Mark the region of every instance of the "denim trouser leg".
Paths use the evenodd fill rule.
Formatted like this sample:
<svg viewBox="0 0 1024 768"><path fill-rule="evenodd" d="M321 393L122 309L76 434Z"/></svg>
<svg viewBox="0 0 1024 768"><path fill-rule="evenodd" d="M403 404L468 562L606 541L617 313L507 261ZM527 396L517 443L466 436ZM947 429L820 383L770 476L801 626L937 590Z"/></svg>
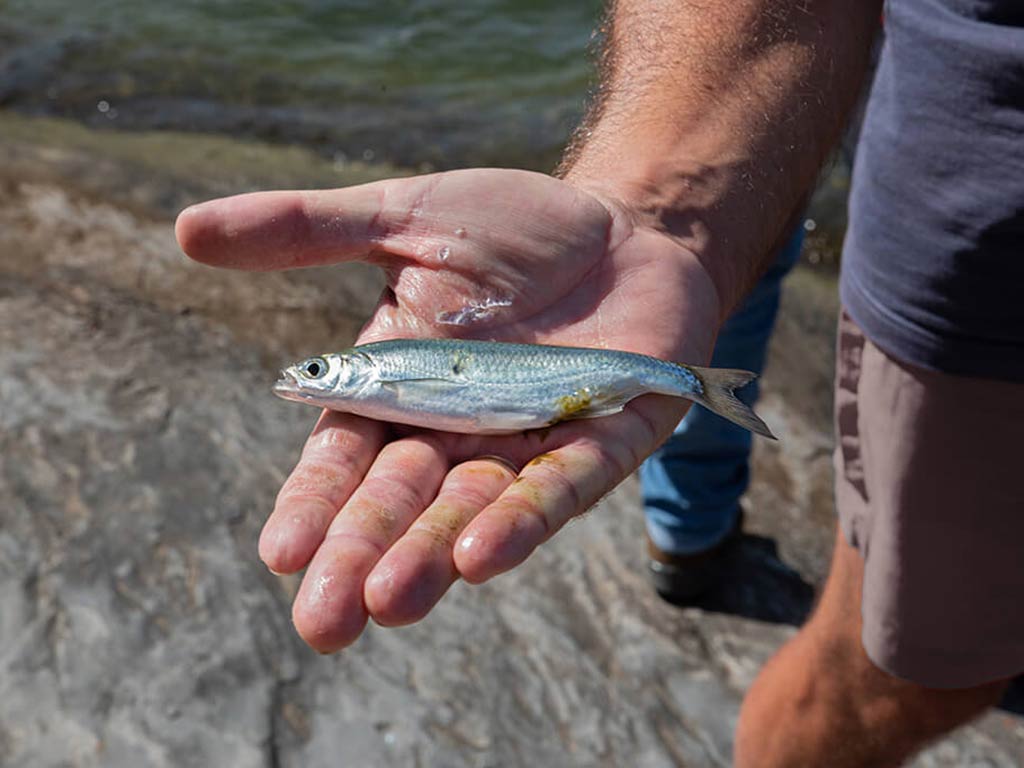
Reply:
<svg viewBox="0 0 1024 768"><path fill-rule="evenodd" d="M752 440L751 433L697 405L690 409L669 440L640 466L640 475L647 531L654 544L663 551L675 554L687 554L707 550L729 534L739 512L739 500L746 489L749 477L748 463ZM740 368L762 373L769 340L779 305L781 281L797 260L803 238L802 226L793 235L751 293L726 322L719 333L711 364L717 367ZM741 400L752 406L759 394L756 381L737 393Z"/></svg>

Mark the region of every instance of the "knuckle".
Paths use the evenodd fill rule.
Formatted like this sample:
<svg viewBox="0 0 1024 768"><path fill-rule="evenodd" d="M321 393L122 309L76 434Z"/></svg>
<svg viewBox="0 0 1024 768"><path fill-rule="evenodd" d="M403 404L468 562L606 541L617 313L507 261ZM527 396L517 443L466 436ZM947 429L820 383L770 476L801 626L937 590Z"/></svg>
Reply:
<svg viewBox="0 0 1024 768"><path fill-rule="evenodd" d="M345 467L322 461L302 461L295 468L281 489L281 496L294 495L314 495L329 498L331 490L342 487L351 475Z"/></svg>
<svg viewBox="0 0 1024 768"><path fill-rule="evenodd" d="M542 503L542 492L528 480L518 480L513 485L515 492L502 499L502 512L513 529L520 528L539 527L540 539L544 539L551 535L557 528L546 512Z"/></svg>
<svg viewBox="0 0 1024 768"><path fill-rule="evenodd" d="M470 518L471 517L460 512L457 508L447 505L437 505L412 526L411 531L424 536L442 547L451 548Z"/></svg>
<svg viewBox="0 0 1024 768"><path fill-rule="evenodd" d="M526 474L522 475L515 485L520 492L529 493L537 508L545 511L545 518L562 523L583 511L583 500L575 480L567 475L565 462L545 454L535 459L528 465Z"/></svg>
<svg viewBox="0 0 1024 768"><path fill-rule="evenodd" d="M394 540L403 528L403 518L391 508L379 504L362 502L351 505L344 510L340 529L360 538L372 542L376 548L382 549L386 543Z"/></svg>
<svg viewBox="0 0 1024 768"><path fill-rule="evenodd" d="M433 490L425 482L415 482L415 479L403 474L397 475L388 474L368 477L364 482L358 493L360 503L404 512L423 509L433 495Z"/></svg>

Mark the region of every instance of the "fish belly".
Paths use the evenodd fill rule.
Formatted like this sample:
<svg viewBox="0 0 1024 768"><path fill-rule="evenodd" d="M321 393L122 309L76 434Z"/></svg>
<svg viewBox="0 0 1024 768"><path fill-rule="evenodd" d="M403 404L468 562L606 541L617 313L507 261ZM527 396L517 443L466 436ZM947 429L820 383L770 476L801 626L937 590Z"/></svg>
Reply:
<svg viewBox="0 0 1024 768"><path fill-rule="evenodd" d="M484 434L506 434L548 426L562 421L608 415L620 411L628 401L642 392L633 382L607 378L599 382L578 377L569 377L554 386L548 381L541 387L525 384L499 385L429 379L384 382L357 400L349 399L334 404L325 403L326 407L358 414L369 418L450 432Z"/></svg>

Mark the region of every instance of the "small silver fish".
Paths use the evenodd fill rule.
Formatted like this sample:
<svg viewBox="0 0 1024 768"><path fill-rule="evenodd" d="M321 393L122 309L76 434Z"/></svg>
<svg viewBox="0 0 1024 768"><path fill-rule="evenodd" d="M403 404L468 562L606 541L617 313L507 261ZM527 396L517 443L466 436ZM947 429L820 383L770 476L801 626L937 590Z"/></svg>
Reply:
<svg viewBox="0 0 1024 768"><path fill-rule="evenodd" d="M656 393L689 399L751 431L775 439L769 429L751 409L734 396L733 391L757 377L748 371L682 365L635 353L597 349L460 340L412 339L372 343L304 360L285 369L272 391L283 398L384 421L458 433L501 434L545 427L565 420L606 416L621 411L630 400L643 394Z"/></svg>

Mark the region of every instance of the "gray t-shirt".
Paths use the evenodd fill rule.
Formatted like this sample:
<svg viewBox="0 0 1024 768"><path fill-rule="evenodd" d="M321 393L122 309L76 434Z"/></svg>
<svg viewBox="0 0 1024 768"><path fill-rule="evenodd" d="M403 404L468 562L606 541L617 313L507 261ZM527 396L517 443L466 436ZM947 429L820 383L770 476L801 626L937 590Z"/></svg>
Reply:
<svg viewBox="0 0 1024 768"><path fill-rule="evenodd" d="M841 296L846 309L871 340L895 359L948 373L1024 381L1024 0L891 0L886 4L885 39L859 144L850 202L850 223L844 248Z"/></svg>

